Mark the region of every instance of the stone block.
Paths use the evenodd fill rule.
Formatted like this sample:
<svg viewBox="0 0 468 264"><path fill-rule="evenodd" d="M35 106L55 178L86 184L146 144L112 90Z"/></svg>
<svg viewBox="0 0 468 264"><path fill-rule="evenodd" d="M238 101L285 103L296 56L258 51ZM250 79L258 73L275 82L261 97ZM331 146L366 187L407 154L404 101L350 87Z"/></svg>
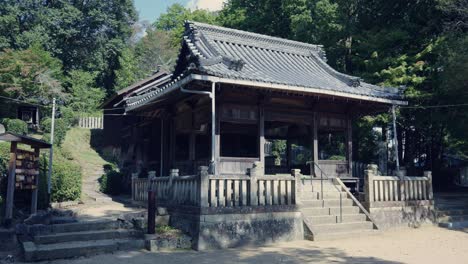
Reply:
<svg viewBox="0 0 468 264"><path fill-rule="evenodd" d="M157 217L156 215L156 226L164 226L169 225L170 220L170 216L168 215L161 215L163 216L158 215Z"/></svg>
<svg viewBox="0 0 468 264"><path fill-rule="evenodd" d="M146 241L146 249L152 252L181 249L190 249L192 245L192 242L190 237L184 234L182 234L175 237L170 237L172 236L167 237L156 235L149 237L145 237Z"/></svg>
<svg viewBox="0 0 468 264"><path fill-rule="evenodd" d="M168 213L167 208L163 207L157 207L157 215L162 216L168 215Z"/></svg>

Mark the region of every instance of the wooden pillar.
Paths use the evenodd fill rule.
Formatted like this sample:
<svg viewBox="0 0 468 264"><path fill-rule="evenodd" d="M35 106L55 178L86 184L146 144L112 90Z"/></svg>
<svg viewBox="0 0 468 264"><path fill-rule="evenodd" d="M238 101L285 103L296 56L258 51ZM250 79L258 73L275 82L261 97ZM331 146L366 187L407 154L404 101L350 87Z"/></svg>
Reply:
<svg viewBox="0 0 468 264"><path fill-rule="evenodd" d="M349 176L353 177L353 161L352 152L353 154L352 145L352 120L350 116L347 116L347 149L348 167L349 168L348 171Z"/></svg>
<svg viewBox="0 0 468 264"><path fill-rule="evenodd" d="M191 170L190 174L194 174L197 172L197 168L195 167L196 151L196 135L194 129L195 129L194 122L195 115L194 114L193 107L191 107L191 122L192 122L190 131L189 140L189 158Z"/></svg>
<svg viewBox="0 0 468 264"><path fill-rule="evenodd" d="M169 139L169 160L168 165L169 167L173 167L175 158L175 154L176 138L176 133L175 120L174 116L171 116L170 120Z"/></svg>
<svg viewBox="0 0 468 264"><path fill-rule="evenodd" d="M264 132L265 134L264 123L265 125L264 118L264 107L262 103L260 103L259 106L259 116L258 120L259 124L259 152L260 162L262 163L262 167L264 170L265 166L265 139ZM263 174L265 173L263 170Z"/></svg>
<svg viewBox="0 0 468 264"><path fill-rule="evenodd" d="M314 163L318 165L318 113L316 112L314 112L313 117L313 159ZM317 177L317 173L318 174L316 166L312 166L311 174L313 171L314 176Z"/></svg>
<svg viewBox="0 0 468 264"><path fill-rule="evenodd" d="M17 142L11 142L10 153L10 157L8 169L7 193L6 202L5 223L7 226L10 225L13 216L14 196L16 177L15 178L16 172L16 160Z"/></svg>
<svg viewBox="0 0 468 264"><path fill-rule="evenodd" d="M38 173L35 177L34 184L37 187L32 191L31 210L31 214L33 214L37 213L38 196L39 180L39 175ZM39 148L35 148L34 151L34 161L36 164L36 161L39 167L40 152L40 150Z"/></svg>

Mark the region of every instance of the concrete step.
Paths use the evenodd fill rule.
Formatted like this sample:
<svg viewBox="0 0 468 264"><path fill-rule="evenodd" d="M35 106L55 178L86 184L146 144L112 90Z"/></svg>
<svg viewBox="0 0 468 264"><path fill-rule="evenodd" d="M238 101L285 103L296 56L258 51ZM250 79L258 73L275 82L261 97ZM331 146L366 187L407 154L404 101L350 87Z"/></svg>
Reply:
<svg viewBox="0 0 468 264"><path fill-rule="evenodd" d="M301 208L300 210L304 215L305 216L316 216L335 215L339 215L340 211L340 207L330 207L324 208L320 207L316 207L314 208ZM357 206L343 206L342 209L342 213L345 214L357 214L361 211L360 210Z"/></svg>
<svg viewBox="0 0 468 264"><path fill-rule="evenodd" d="M373 223L369 221L361 221L359 222L339 223L325 224L321 224L313 225L313 228L314 234L326 233L343 232L349 231L352 230L354 231L359 230L372 230L373 228Z"/></svg>
<svg viewBox="0 0 468 264"><path fill-rule="evenodd" d="M336 223L340 223L341 219L340 215L327 215L325 216L306 216L306 217L312 225L329 224ZM363 222L367 220L366 215L362 214L343 214L342 217L342 223L350 223Z"/></svg>
<svg viewBox="0 0 468 264"><path fill-rule="evenodd" d="M29 232L35 236L40 235L45 235L57 233L77 232L92 231L107 230L118 229L120 225L118 221L101 220L97 221L88 221L73 223L66 224L44 225L34 225L29 228Z"/></svg>
<svg viewBox="0 0 468 264"><path fill-rule="evenodd" d="M311 237L308 237L309 240L316 241L336 240L341 239L351 239L349 238L355 239L361 237L363 237L377 235L381 234L381 231L375 230L358 230L354 231L339 232L327 233L322 233L316 234Z"/></svg>
<svg viewBox="0 0 468 264"><path fill-rule="evenodd" d="M318 207L326 208L327 207L340 207L340 199L334 199L316 200L312 200L302 199L301 201L301 205L303 208ZM341 204L341 206L352 206L354 202L350 199L342 199Z"/></svg>
<svg viewBox="0 0 468 264"><path fill-rule="evenodd" d="M119 229L115 230L96 230L80 232L74 232L60 233L47 235L43 235L35 236L34 239L35 244L48 244L59 243L83 241L96 240L116 239L135 238L141 238L144 234L141 232L136 230Z"/></svg>
<svg viewBox="0 0 468 264"><path fill-rule="evenodd" d="M84 241L60 243L37 245L32 242L27 242L23 243L24 254L25 260L29 262L34 261L49 260L69 258L77 257L88 256L104 253L111 253L120 250L144 249L144 240L122 239L110 239L108 240Z"/></svg>
<svg viewBox="0 0 468 264"><path fill-rule="evenodd" d="M348 197L346 192L339 192L336 190L334 191L324 191L323 194L323 199L338 199L340 198L340 194L343 199ZM301 193L301 198L304 199L311 199L309 198L316 199L320 199L321 195L321 192L305 192Z"/></svg>

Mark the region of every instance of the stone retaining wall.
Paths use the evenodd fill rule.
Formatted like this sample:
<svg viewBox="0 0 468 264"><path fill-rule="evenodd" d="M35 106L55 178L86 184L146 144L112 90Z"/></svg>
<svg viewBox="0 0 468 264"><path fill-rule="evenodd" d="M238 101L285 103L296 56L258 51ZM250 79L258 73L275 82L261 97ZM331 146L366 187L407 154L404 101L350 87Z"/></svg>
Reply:
<svg viewBox="0 0 468 264"><path fill-rule="evenodd" d="M178 212L171 214L171 225L184 231L190 233L193 239L193 248L197 250L218 249L236 247L248 245L261 245L274 242L300 240L304 239L303 222L302 217L300 212L267 212L243 214L224 214L202 215L190 215Z"/></svg>

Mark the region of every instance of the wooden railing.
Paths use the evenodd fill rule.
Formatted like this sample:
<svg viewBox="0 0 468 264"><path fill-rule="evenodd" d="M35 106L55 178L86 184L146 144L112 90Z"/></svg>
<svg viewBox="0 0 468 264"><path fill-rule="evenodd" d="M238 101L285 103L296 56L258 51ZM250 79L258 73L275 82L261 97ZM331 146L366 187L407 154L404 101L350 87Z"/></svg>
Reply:
<svg viewBox="0 0 468 264"><path fill-rule="evenodd" d="M102 116L98 117L79 117L78 126L78 127L82 128L95 129L103 129L104 127L104 121Z"/></svg>
<svg viewBox="0 0 468 264"><path fill-rule="evenodd" d="M146 202L149 188L155 191L157 202L163 203L169 205L181 205L220 208L230 208L252 206L296 205L296 177L299 177L299 173L294 177L290 175L266 175L260 174L262 170L254 166L251 170L249 175L222 175L220 176L208 175L208 167L203 166L199 168L197 175L187 176L179 176L176 169L171 170L171 175L167 177L155 177L155 172L150 172L149 175L150 180L132 177L132 199L135 201Z"/></svg>
<svg viewBox="0 0 468 264"><path fill-rule="evenodd" d="M423 177L393 176L376 176L375 169L372 168L365 171L365 180L366 202L370 207L382 205L392 202L424 201L433 200L432 181L431 171L426 171Z"/></svg>

